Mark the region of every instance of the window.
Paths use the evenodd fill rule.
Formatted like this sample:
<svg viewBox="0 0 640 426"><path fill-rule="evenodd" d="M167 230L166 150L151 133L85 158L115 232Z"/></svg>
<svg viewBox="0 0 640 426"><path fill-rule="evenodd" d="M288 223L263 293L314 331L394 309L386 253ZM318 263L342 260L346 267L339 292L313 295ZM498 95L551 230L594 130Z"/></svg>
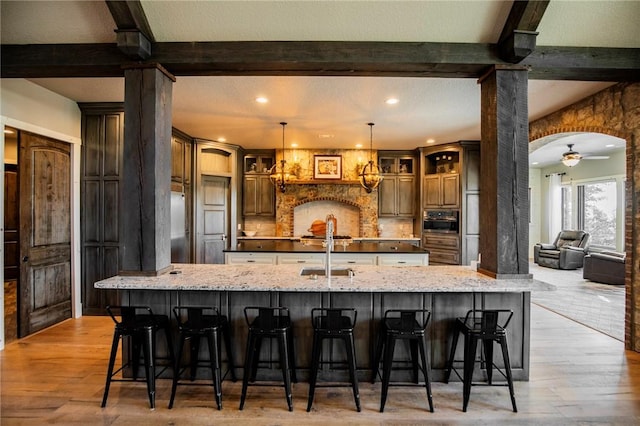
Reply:
<svg viewBox="0 0 640 426"><path fill-rule="evenodd" d="M563 186L562 191L562 223L563 229L581 229L591 234L591 246L615 249L623 244L617 240L622 238L623 232L619 227L623 226L618 217L618 213L623 207L623 200L618 200L617 181L612 180L577 183ZM576 226L572 226L575 222Z"/></svg>

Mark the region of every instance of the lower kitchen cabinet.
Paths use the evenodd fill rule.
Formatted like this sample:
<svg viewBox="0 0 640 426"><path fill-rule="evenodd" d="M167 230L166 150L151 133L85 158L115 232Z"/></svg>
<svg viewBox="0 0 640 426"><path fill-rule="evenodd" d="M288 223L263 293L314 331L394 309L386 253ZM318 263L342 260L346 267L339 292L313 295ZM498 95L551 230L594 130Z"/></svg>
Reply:
<svg viewBox="0 0 640 426"><path fill-rule="evenodd" d="M331 264L343 266L354 265L406 266L428 265L430 257L426 252L422 253L357 253L335 251L331 253ZM325 261L325 253L303 253L289 252L283 253L271 252L267 253L255 252L226 252L224 261L228 264L291 264L324 265Z"/></svg>
<svg viewBox="0 0 640 426"><path fill-rule="evenodd" d="M457 234L452 235L436 233L425 233L423 236L423 247L429 251L429 258L430 264L450 264L455 265L460 264L460 240Z"/></svg>
<svg viewBox="0 0 640 426"><path fill-rule="evenodd" d="M267 253L245 252L238 252L234 253L225 253L225 264L276 264L276 257L275 253Z"/></svg>

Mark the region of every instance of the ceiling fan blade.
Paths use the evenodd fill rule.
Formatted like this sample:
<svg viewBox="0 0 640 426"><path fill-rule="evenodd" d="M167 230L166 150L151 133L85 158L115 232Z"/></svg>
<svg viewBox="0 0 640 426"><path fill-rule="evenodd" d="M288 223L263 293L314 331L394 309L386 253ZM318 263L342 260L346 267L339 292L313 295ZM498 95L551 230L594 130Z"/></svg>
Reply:
<svg viewBox="0 0 640 426"><path fill-rule="evenodd" d="M608 159L611 157L607 156L585 156L581 159L588 160L601 160Z"/></svg>

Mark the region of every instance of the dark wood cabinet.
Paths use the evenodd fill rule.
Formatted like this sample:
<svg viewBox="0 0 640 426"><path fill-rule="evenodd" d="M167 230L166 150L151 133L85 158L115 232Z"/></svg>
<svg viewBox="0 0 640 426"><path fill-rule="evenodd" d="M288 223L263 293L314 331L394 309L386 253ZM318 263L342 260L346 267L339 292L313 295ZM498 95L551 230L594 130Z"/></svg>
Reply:
<svg viewBox="0 0 640 426"><path fill-rule="evenodd" d="M422 245L430 251L430 263L439 264L467 264L478 257L479 247L479 197L480 153L478 141L460 141L454 143L421 149L421 193L423 216L427 210L451 210L458 213L459 222L458 227L460 233L452 234L423 232Z"/></svg>
<svg viewBox="0 0 640 426"><path fill-rule="evenodd" d="M414 156L401 152L391 152L379 151L378 154L383 179L378 189L379 193L378 200L378 215L381 217L415 217L416 212L415 205L416 192L415 189L415 168L416 160Z"/></svg>
<svg viewBox="0 0 640 426"><path fill-rule="evenodd" d="M243 212L244 216L275 216L275 189L269 178L270 171L274 164L275 158L273 150L266 152L256 152L248 153L244 157L243 200Z"/></svg>

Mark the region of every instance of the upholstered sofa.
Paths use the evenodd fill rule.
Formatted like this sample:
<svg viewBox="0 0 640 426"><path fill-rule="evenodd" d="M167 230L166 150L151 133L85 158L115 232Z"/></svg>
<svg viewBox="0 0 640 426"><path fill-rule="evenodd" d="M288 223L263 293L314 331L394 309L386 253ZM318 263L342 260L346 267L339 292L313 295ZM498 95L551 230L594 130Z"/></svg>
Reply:
<svg viewBox="0 0 640 426"><path fill-rule="evenodd" d="M621 285L625 283L625 268L626 254L622 253L608 251L588 253L584 259L583 278L596 282L608 284Z"/></svg>
<svg viewBox="0 0 640 426"><path fill-rule="evenodd" d="M534 247L534 260L538 265L557 269L571 270L583 267L583 260L588 250L590 239L590 235L584 231L574 230L563 230L558 235L553 243L537 243Z"/></svg>

